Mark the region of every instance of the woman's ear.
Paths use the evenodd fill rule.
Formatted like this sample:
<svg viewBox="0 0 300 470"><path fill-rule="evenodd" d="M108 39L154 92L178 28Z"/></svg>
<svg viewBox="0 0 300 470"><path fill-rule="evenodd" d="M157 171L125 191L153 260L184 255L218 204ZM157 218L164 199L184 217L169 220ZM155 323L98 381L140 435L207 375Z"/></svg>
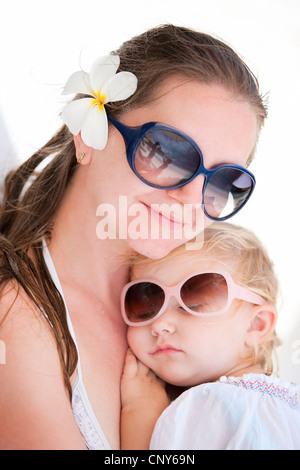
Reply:
<svg viewBox="0 0 300 470"><path fill-rule="evenodd" d="M249 347L260 344L265 341L275 328L276 321L277 317L277 313L275 307L269 303L264 305L256 306L253 307L250 326L246 333L245 344Z"/></svg>
<svg viewBox="0 0 300 470"><path fill-rule="evenodd" d="M82 165L87 165L90 163L93 149L91 148L93 147L88 147L83 141L81 137L81 133L79 131L79 135L74 136L74 142L76 150L76 157L78 162Z"/></svg>

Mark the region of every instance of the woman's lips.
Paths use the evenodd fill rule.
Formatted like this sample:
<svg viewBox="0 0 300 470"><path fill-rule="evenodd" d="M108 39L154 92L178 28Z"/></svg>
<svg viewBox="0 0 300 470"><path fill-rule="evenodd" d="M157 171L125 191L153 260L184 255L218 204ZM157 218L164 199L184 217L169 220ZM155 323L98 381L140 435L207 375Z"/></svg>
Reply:
<svg viewBox="0 0 300 470"><path fill-rule="evenodd" d="M177 220L170 215L166 214L164 214L160 211L155 210L152 206L145 203L142 203L147 209L149 213L150 217L154 217L154 218L159 220L162 223L167 223L172 227L183 227L184 225L182 218Z"/></svg>

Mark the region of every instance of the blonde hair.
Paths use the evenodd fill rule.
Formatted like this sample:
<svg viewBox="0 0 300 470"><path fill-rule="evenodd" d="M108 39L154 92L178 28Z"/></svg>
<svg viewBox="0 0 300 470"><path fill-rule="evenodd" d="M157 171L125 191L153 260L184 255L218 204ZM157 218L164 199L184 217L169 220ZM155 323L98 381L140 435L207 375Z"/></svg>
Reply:
<svg viewBox="0 0 300 470"><path fill-rule="evenodd" d="M278 300L279 285L273 264L264 246L254 233L250 230L243 227L225 222L215 222L205 230L203 244L200 248L193 250L189 250L188 253L194 253L195 257L200 259L203 254L211 254L225 265L235 281L240 285L263 297L268 303L276 307ZM267 375L271 375L274 370L274 363L276 347L280 345L280 341L274 329L263 343L256 345L253 352L253 360L252 365L259 364ZM187 246L183 245L174 250L165 257L158 260L150 259L138 254L133 261L132 268L136 267L141 268L154 264L158 266L165 261L177 257L185 252Z"/></svg>

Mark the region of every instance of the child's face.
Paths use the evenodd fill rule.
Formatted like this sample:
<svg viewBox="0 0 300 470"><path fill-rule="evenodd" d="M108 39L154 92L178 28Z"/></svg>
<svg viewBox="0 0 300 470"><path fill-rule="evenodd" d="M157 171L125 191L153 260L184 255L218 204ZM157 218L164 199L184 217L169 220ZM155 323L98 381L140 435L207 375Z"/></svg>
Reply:
<svg viewBox="0 0 300 470"><path fill-rule="evenodd" d="M205 318L192 315L180 308L175 298L171 298L167 310L150 325L128 328L128 342L135 355L165 381L180 386L190 386L218 379L221 375L227 375L243 364L243 358L249 356L249 352L246 342L247 332L251 324L251 305L246 302L234 300L226 313L218 317ZM154 266L134 268L133 280L141 278L150 278L171 286L176 284L186 277L200 270L215 271L228 269L228 262L226 267L219 261L204 255L195 260L195 254L186 252L174 258Z"/></svg>

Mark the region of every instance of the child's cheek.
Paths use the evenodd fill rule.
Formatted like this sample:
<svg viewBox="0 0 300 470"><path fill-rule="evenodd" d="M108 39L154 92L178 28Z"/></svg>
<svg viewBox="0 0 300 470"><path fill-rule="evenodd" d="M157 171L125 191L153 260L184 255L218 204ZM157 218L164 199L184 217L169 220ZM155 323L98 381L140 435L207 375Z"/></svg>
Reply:
<svg viewBox="0 0 300 470"><path fill-rule="evenodd" d="M129 326L128 329L127 336L128 344L131 349L138 359L142 360L142 356L143 357L147 347L146 335L144 329L145 331L145 327L133 327Z"/></svg>

